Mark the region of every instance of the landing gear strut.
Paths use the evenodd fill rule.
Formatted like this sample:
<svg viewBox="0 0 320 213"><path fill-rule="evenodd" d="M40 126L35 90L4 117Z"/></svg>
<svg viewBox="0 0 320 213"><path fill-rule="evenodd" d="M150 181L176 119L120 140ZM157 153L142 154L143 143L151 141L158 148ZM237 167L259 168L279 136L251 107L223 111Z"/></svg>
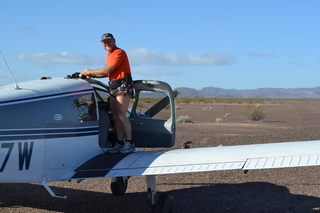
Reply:
<svg viewBox="0 0 320 213"><path fill-rule="evenodd" d="M156 187L155 176L153 175L149 176L146 176L146 180L148 188L147 193L147 201L148 211L154 213L173 213L174 211L174 200L172 196L168 194L161 194L157 200L156 197Z"/></svg>

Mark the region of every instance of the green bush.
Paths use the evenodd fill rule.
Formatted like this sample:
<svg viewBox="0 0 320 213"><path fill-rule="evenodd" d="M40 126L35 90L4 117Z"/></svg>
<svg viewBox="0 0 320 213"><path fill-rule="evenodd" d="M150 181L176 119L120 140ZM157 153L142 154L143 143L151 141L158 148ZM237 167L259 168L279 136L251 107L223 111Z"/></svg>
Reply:
<svg viewBox="0 0 320 213"><path fill-rule="evenodd" d="M264 117L263 106L258 106L254 104L251 102L245 107L244 114L249 120L255 121L259 121L263 119Z"/></svg>

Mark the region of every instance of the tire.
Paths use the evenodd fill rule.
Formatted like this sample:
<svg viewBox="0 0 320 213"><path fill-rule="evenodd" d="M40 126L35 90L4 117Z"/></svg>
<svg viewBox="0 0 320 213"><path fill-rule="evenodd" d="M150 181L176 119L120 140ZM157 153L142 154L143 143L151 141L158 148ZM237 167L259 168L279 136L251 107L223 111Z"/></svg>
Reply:
<svg viewBox="0 0 320 213"><path fill-rule="evenodd" d="M155 213L173 213L174 211L174 201L173 196L172 196L168 194L161 194L158 199L155 208Z"/></svg>
<svg viewBox="0 0 320 213"><path fill-rule="evenodd" d="M126 191L128 183L127 177L112 177L111 182L111 188L112 194L116 196L120 195L124 195Z"/></svg>

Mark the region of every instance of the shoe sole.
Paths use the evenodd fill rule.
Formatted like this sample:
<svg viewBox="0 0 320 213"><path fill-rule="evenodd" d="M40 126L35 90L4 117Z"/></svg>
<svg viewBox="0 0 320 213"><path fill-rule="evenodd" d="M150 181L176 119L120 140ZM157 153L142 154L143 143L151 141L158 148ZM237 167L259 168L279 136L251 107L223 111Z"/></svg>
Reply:
<svg viewBox="0 0 320 213"><path fill-rule="evenodd" d="M132 149L123 151L119 151L119 152L124 154L125 153L129 153L135 151L135 148Z"/></svg>
<svg viewBox="0 0 320 213"><path fill-rule="evenodd" d="M106 152L113 154L119 153L120 149L111 149Z"/></svg>

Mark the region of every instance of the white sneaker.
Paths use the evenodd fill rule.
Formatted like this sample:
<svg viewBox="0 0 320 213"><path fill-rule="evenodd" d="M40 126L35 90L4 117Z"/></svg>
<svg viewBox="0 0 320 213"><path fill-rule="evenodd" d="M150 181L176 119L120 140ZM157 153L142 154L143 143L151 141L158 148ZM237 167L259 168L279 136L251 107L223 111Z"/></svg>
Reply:
<svg viewBox="0 0 320 213"><path fill-rule="evenodd" d="M112 148L108 150L108 152L113 154L118 153L119 153L119 151L123 146L118 143L116 143L116 145Z"/></svg>
<svg viewBox="0 0 320 213"><path fill-rule="evenodd" d="M135 147L134 144L131 143L126 141L123 146L123 147L119 149L120 153L129 153L135 151Z"/></svg>

